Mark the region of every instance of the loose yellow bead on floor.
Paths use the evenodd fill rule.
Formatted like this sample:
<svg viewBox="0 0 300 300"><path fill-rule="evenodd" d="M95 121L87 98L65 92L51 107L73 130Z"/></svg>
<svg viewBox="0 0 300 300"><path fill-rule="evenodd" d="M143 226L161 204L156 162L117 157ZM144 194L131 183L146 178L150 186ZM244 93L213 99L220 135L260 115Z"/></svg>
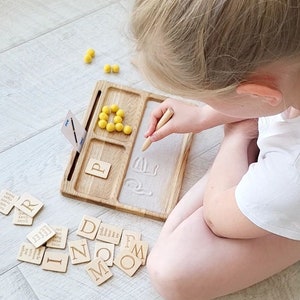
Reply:
<svg viewBox="0 0 300 300"><path fill-rule="evenodd" d="M101 112L99 115L99 119L101 120L105 120L108 121L109 117L108 116L105 112Z"/></svg>
<svg viewBox="0 0 300 300"><path fill-rule="evenodd" d="M107 125L107 121L102 119L98 121L98 126L103 129L105 129Z"/></svg>
<svg viewBox="0 0 300 300"><path fill-rule="evenodd" d="M111 73L111 65L107 64L105 64L103 68L103 71L106 73Z"/></svg>
<svg viewBox="0 0 300 300"><path fill-rule="evenodd" d="M114 123L107 123L106 128L107 131L109 132L113 132L115 130L115 126Z"/></svg>
<svg viewBox="0 0 300 300"><path fill-rule="evenodd" d="M86 54L90 55L92 58L95 56L95 50L91 48L89 48L86 52Z"/></svg>
<svg viewBox="0 0 300 300"><path fill-rule="evenodd" d="M119 73L120 69L119 65L117 64L113 64L111 67L113 73Z"/></svg>
<svg viewBox="0 0 300 300"><path fill-rule="evenodd" d="M119 116L115 116L114 119L114 123L122 123L123 120L122 117Z"/></svg>
<svg viewBox="0 0 300 300"><path fill-rule="evenodd" d="M116 123L115 126L116 131L120 132L123 131L124 126L123 125L122 123Z"/></svg>
<svg viewBox="0 0 300 300"><path fill-rule="evenodd" d="M125 115L125 114L124 110L120 109L116 112L116 115L122 117L122 119Z"/></svg>
<svg viewBox="0 0 300 300"><path fill-rule="evenodd" d="M108 116L111 112L110 107L108 106L103 106L102 108L102 112L106 113Z"/></svg>
<svg viewBox="0 0 300 300"><path fill-rule="evenodd" d="M116 112L118 111L119 107L117 104L112 104L111 107L111 112L115 113Z"/></svg>
<svg viewBox="0 0 300 300"><path fill-rule="evenodd" d="M132 127L128 125L125 125L123 129L123 132L127 135L131 134L132 131Z"/></svg>
<svg viewBox="0 0 300 300"><path fill-rule="evenodd" d="M87 53L84 57L84 62L88 64L92 62L92 57L88 54Z"/></svg>

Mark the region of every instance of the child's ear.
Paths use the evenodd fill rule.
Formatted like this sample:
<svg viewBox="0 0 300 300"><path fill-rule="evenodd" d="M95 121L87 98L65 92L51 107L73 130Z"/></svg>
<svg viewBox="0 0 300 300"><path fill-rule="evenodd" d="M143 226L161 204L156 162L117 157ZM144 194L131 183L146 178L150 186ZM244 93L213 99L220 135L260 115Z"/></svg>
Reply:
<svg viewBox="0 0 300 300"><path fill-rule="evenodd" d="M276 88L270 87L266 85L257 84L253 83L241 83L236 89L236 93L240 95L249 95L256 96L260 97L263 101L271 105L272 106L276 106L282 102L282 93Z"/></svg>

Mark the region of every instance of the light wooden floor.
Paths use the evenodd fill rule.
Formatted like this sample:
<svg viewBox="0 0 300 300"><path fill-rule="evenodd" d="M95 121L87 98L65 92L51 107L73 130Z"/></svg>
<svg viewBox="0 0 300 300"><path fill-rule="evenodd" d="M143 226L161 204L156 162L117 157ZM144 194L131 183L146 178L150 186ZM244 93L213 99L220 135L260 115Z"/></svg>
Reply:
<svg viewBox="0 0 300 300"><path fill-rule="evenodd" d="M156 92L151 86L144 82L130 62L132 51L126 32L126 24L132 1L120 0L75 0L71 1L63 0L0 0L0 185L0 189L8 189L20 195L26 191L38 198L46 205L34 220L34 225L44 222L68 227L70 231L69 239L77 239L75 232L84 214L100 218L104 221L125 228L142 232L143 237L152 247L160 231L162 223L90 204L65 198L59 193L60 183L72 149L59 130L69 108L81 119L89 102L96 81L103 79L130 86ZM161 299L151 286L144 267L131 279L115 267L113 269L114 276L109 282L98 287L88 277L83 266L69 265L68 272L64 274L43 271L39 266L19 262L16 258L19 246L33 227L24 227L12 225L12 213L8 216L0 215L0 299L113 299ZM260 284L236 294L222 298L227 300L256 299L273 300L300 299L300 278L299 265L295 265L278 275ZM183 193L204 173L216 153L221 136L221 128L217 128L195 136L189 158L182 191ZM102 74L102 66L106 63L120 63L121 73L115 76ZM82 55L88 47L93 47L98 52L91 66L82 63Z"/></svg>

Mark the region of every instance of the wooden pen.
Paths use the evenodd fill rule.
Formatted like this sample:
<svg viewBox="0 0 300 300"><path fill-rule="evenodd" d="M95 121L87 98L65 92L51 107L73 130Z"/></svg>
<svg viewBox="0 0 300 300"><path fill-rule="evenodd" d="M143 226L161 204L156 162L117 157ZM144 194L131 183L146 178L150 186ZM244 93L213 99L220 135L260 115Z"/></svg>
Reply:
<svg viewBox="0 0 300 300"><path fill-rule="evenodd" d="M174 110L172 108L168 108L166 112L163 115L157 124L156 127L155 131L159 129L164 125L170 120L174 113ZM142 147L142 151L145 151L151 144L152 143L150 137L148 137L144 143Z"/></svg>

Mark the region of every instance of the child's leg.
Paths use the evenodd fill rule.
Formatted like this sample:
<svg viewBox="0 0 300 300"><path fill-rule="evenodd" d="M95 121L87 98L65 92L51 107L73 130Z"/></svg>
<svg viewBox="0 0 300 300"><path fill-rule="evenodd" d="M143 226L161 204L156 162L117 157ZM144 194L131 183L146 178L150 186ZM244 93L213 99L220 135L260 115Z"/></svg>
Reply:
<svg viewBox="0 0 300 300"><path fill-rule="evenodd" d="M290 240L270 234L262 238L243 240L219 238L210 231L203 220L202 207L200 207L186 218L175 228L171 229L170 224L176 224L176 220L170 220L174 217L183 218L176 210L166 225L155 247L148 258L148 270L153 283L157 290L164 298L173 300L180 299L188 300L193 299L210 299L242 289L263 280L282 270L300 259L300 242ZM187 198L181 200L187 201Z"/></svg>
<svg viewBox="0 0 300 300"><path fill-rule="evenodd" d="M205 186L207 182L208 172L184 195L184 196L177 204L176 206L170 214L164 225L162 230L160 234L160 239L164 239L165 236L169 236L176 228L179 225L187 218L195 212L199 208L203 205L203 197Z"/></svg>
<svg viewBox="0 0 300 300"><path fill-rule="evenodd" d="M148 270L154 286L165 299L175 300L210 299L242 289L260 281L282 270L300 259L300 242L290 240L271 234L255 239L228 239L215 236L206 225L203 216L202 203L206 180L204 177L183 197L170 215L163 228L157 243L148 258ZM251 144L248 150L248 159L249 163L255 160L257 153L256 147Z"/></svg>

